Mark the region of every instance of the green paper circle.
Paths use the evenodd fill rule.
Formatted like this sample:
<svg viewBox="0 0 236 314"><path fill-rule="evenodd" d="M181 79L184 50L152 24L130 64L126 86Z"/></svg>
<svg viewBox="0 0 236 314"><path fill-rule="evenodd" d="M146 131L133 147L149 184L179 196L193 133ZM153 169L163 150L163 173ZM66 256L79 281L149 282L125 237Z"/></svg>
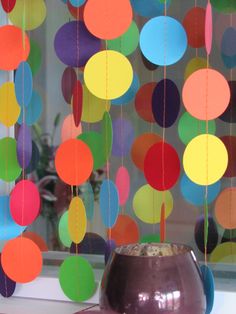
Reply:
<svg viewBox="0 0 236 314"><path fill-rule="evenodd" d="M234 0L212 0L210 1L213 7L217 10L224 13L232 13L236 11L236 1Z"/></svg>
<svg viewBox="0 0 236 314"><path fill-rule="evenodd" d="M79 135L79 136L76 138L81 140L86 144L87 144L90 149L93 156L94 163L93 165L93 169L95 170L101 168L105 165L106 161L106 158L103 144L103 140L101 134L98 133L93 131L88 131L90 132L85 132Z"/></svg>
<svg viewBox="0 0 236 314"><path fill-rule="evenodd" d="M195 137L201 134L205 134L206 132L206 121L199 120L193 117L187 112L185 112L181 117L179 120L178 129L178 133L181 141L186 145ZM214 120L210 120L212 121L208 121L208 133L214 135L216 131L216 125Z"/></svg>
<svg viewBox="0 0 236 314"><path fill-rule="evenodd" d="M42 61L42 55L40 45L39 47L38 43L31 39L30 42L30 52L27 62L28 60L29 65L30 65L33 76L39 71Z"/></svg>
<svg viewBox="0 0 236 314"><path fill-rule="evenodd" d="M67 297L73 301L80 302L87 300L92 297L95 292L96 287L94 273L92 267L87 260L79 256L72 256L65 259L60 268L59 273L59 281L62 289L64 293Z"/></svg>
<svg viewBox="0 0 236 314"><path fill-rule="evenodd" d="M69 234L68 225L68 211L66 211L61 217L59 222L58 229L59 236L60 240L64 246L70 248L72 242Z"/></svg>
<svg viewBox="0 0 236 314"><path fill-rule="evenodd" d="M147 234L149 235L145 235L141 237L140 242L141 243L160 243L160 235L156 234Z"/></svg>
<svg viewBox="0 0 236 314"><path fill-rule="evenodd" d="M113 133L112 122L110 114L107 112L105 112L103 116L102 123L102 129L101 134L102 132L103 145L102 149L104 149L104 153L106 157L106 160L108 160L111 154L113 139Z"/></svg>
<svg viewBox="0 0 236 314"><path fill-rule="evenodd" d="M7 137L0 140L0 154L1 158L0 167L0 179L1 179L8 182L14 181L19 177L21 173L21 169L18 162L17 157L17 152L16 150L17 144L15 139L8 137Z"/></svg>
<svg viewBox="0 0 236 314"><path fill-rule="evenodd" d="M126 56L130 55L131 54L135 51L138 46L139 40L139 30L135 22L133 21L130 26L128 30L121 36L113 40L108 40L108 49L117 51L121 53Z"/></svg>

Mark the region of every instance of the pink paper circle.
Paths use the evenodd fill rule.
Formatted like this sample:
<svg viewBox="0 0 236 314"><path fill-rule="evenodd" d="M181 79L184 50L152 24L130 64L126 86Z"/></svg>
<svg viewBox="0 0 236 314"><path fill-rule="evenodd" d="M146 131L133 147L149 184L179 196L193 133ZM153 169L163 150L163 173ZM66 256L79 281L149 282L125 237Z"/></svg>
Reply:
<svg viewBox="0 0 236 314"><path fill-rule="evenodd" d="M212 7L210 3L208 2L206 9L205 24L205 43L206 49L208 56L211 52L212 44L212 27L213 29L212 20Z"/></svg>
<svg viewBox="0 0 236 314"><path fill-rule="evenodd" d="M37 186L32 182L28 180L21 180L16 184L11 193L10 198L10 209L11 215L14 221L18 224L22 226L26 226L32 223L37 217L39 213L40 205L40 197Z"/></svg>
<svg viewBox="0 0 236 314"><path fill-rule="evenodd" d="M126 167L122 166L121 166L118 170L116 174L116 179L115 181L119 196L119 205L125 205L129 197L130 189L130 176L128 171Z"/></svg>
<svg viewBox="0 0 236 314"><path fill-rule="evenodd" d="M69 114L64 120L62 125L61 134L61 141L64 142L67 140L71 139L75 139L76 137L82 133L82 127L80 123L77 128L75 125L73 114Z"/></svg>

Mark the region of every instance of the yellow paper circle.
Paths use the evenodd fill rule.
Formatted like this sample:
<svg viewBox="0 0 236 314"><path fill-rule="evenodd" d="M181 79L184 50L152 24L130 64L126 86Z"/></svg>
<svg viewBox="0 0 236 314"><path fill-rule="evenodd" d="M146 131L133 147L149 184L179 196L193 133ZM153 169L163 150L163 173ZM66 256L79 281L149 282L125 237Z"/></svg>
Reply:
<svg viewBox="0 0 236 314"><path fill-rule="evenodd" d="M9 14L10 21L15 25L22 28L26 30L32 30L38 27L42 24L46 17L46 8L45 1L43 0L17 0L14 8Z"/></svg>
<svg viewBox="0 0 236 314"><path fill-rule="evenodd" d="M207 67L207 60L203 58L199 57L194 57L196 58L192 58L188 63L185 69L184 79L187 80L188 77L194 72L200 69L202 69Z"/></svg>
<svg viewBox="0 0 236 314"><path fill-rule="evenodd" d="M0 88L0 122L7 127L13 126L17 121L19 117L20 113L20 107L17 101L15 93L14 83L12 82L7 82L3 84L2 84Z"/></svg>
<svg viewBox="0 0 236 314"><path fill-rule="evenodd" d="M131 65L128 59L120 53L112 50L108 50L106 51L102 51L97 53L90 58L85 67L84 74L84 80L87 87L91 93L98 97L102 99L114 99L119 97L123 95L129 88L132 82L133 78L133 70Z"/></svg>
<svg viewBox="0 0 236 314"><path fill-rule="evenodd" d="M183 157L183 164L185 172L190 179L195 183L201 185L209 185L214 183L220 179L223 175L227 167L228 161L228 154L225 146L220 139L213 135L208 134L204 134L196 137L190 141L185 150Z"/></svg>
<svg viewBox="0 0 236 314"><path fill-rule="evenodd" d="M111 107L110 101L105 100L98 98L91 93L86 86L85 84L83 87L83 98L82 115L81 119L83 122L92 123L98 122L102 120L105 111L110 111L110 107Z"/></svg>
<svg viewBox="0 0 236 314"><path fill-rule="evenodd" d="M68 224L69 234L72 241L76 244L80 243L83 239L85 235L87 226L86 210L82 200L78 197L74 197L71 202L69 207L68 214Z"/></svg>
<svg viewBox="0 0 236 314"><path fill-rule="evenodd" d="M213 251L210 256L210 258L209 262L214 263L236 263L236 243L234 242L226 242L217 246Z"/></svg>
<svg viewBox="0 0 236 314"><path fill-rule="evenodd" d="M173 197L169 191L158 191L154 189L149 185L143 185L135 194L133 200L133 208L136 215L140 220L146 223L152 224L160 222L161 211L161 207L164 202L165 204L165 219L171 214L173 207Z"/></svg>

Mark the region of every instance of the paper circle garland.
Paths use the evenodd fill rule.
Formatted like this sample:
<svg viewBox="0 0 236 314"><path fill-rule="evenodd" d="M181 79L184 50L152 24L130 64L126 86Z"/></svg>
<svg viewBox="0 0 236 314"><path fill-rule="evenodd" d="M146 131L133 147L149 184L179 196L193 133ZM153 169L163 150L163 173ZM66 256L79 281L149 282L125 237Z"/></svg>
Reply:
<svg viewBox="0 0 236 314"><path fill-rule="evenodd" d="M185 200L190 203L197 206L202 206L206 203L205 196L206 191L205 186L201 185L199 185L193 182L184 174L183 175L180 182L180 187L181 193ZM208 190L207 201L208 204L212 203L215 200L219 193L221 188L221 183L222 182L218 181L217 182L213 184L208 186Z"/></svg>
<svg viewBox="0 0 236 314"><path fill-rule="evenodd" d="M179 120L178 127L178 133L181 141L186 145L195 137L198 135L203 134L207 132L207 129L206 122L202 120L199 120L193 117L187 112L185 112L181 117ZM212 120L208 122L208 133L214 135L216 131L216 124L214 120Z"/></svg>
<svg viewBox="0 0 236 314"><path fill-rule="evenodd" d="M211 3L214 8L220 12L225 13L231 13L236 12L236 3L234 1L230 0L221 1L217 0L211 0Z"/></svg>
<svg viewBox="0 0 236 314"><path fill-rule="evenodd" d="M90 58L85 67L84 74L84 80L87 87L90 91L94 95L99 98L106 99L114 99L119 97L123 95L129 88L132 82L133 78L133 70L131 65L128 59L124 56L118 52L111 50L102 51L95 54Z"/></svg>
<svg viewBox="0 0 236 314"><path fill-rule="evenodd" d="M212 216L208 215L208 233L207 250L207 254L210 254L216 247L217 246L219 237L217 228L216 223ZM196 244L199 250L204 254L205 254L204 235L205 216L201 215L197 220L196 224L195 225L194 235Z"/></svg>
<svg viewBox="0 0 236 314"><path fill-rule="evenodd" d="M84 4L86 0L68 0L73 6L78 7L79 7Z"/></svg>
<svg viewBox="0 0 236 314"><path fill-rule="evenodd" d="M236 243L231 241L229 242L227 242L219 244L213 251L210 256L209 262L212 263L230 263L235 262L236 254Z"/></svg>
<svg viewBox="0 0 236 314"><path fill-rule="evenodd" d="M17 26L20 27L24 28L26 30L32 30L40 26L44 21L46 17L47 10L46 5L44 0L39 0L35 1L29 0L17 0L13 10L9 13L9 18L12 23ZM24 20L24 26L22 22L22 21Z"/></svg>
<svg viewBox="0 0 236 314"><path fill-rule="evenodd" d="M164 79L158 82L153 92L152 97L152 109L153 115L158 125L162 127L167 128L173 125L176 120L179 113L180 107L180 97L178 89L174 82L169 79Z"/></svg>
<svg viewBox="0 0 236 314"><path fill-rule="evenodd" d="M116 178L115 183L118 191L119 199L119 205L123 206L124 205L125 205L129 197L130 189L130 176L127 168L123 166L120 166L116 173Z"/></svg>
<svg viewBox="0 0 236 314"><path fill-rule="evenodd" d="M94 194L93 189L90 183L88 182L87 182L80 188L82 192L82 194L81 196L86 209L86 215L88 220L92 220L94 216Z"/></svg>
<svg viewBox="0 0 236 314"><path fill-rule="evenodd" d="M100 190L99 200L101 215L103 223L107 228L111 228L115 223L117 219L119 212L119 197L117 189L113 181L109 180L104 180L102 183Z"/></svg>
<svg viewBox="0 0 236 314"><path fill-rule="evenodd" d="M205 45L208 56L211 52L212 46L213 27L212 14L212 7L210 2L208 2L206 7L205 24Z"/></svg>
<svg viewBox="0 0 236 314"><path fill-rule="evenodd" d="M1 262L1 253L0 256L0 293L3 297L7 298L12 296L14 294L16 286L16 283L9 278L5 273L2 267Z"/></svg>
<svg viewBox="0 0 236 314"><path fill-rule="evenodd" d="M67 67L64 71L62 76L61 83L61 87L63 96L65 100L68 104L71 104L71 102L73 90L77 80L77 75L73 67Z"/></svg>
<svg viewBox="0 0 236 314"><path fill-rule="evenodd" d="M171 17L167 16L160 16L150 19L144 26L140 34L140 48L144 56L151 62L157 65L166 66L174 64L182 58L187 48L187 36L185 31L182 25L178 21ZM155 40L152 39L155 38Z"/></svg>
<svg viewBox="0 0 236 314"><path fill-rule="evenodd" d="M112 155L115 156L125 156L129 154L134 138L134 129L130 121L126 119L122 118L118 118L113 121L113 138Z"/></svg>
<svg viewBox="0 0 236 314"><path fill-rule="evenodd" d="M164 13L165 4L164 1L160 0L150 0L148 1L148 5L142 0L131 0L131 4L135 12L139 15L145 17L154 17L159 15L163 15ZM166 4L167 8L168 8L171 2L171 0L166 0Z"/></svg>
<svg viewBox="0 0 236 314"><path fill-rule="evenodd" d="M139 30L136 23L132 21L131 25L125 33L119 37L112 40L108 40L107 44L108 48L108 49L117 51L121 53L126 56L127 56L131 54L135 51L138 46L139 40Z"/></svg>
<svg viewBox="0 0 236 314"><path fill-rule="evenodd" d="M230 99L230 91L228 83L222 74L217 71L213 69L200 69L192 74L185 82L182 93L183 102L186 109L191 115L198 119L203 120L211 120L216 118L220 116L226 109L229 103Z"/></svg>
<svg viewBox="0 0 236 314"><path fill-rule="evenodd" d="M171 214L173 207L173 198L170 192L168 191L161 192L154 189L149 185L143 185L135 194L133 200L133 207L135 215L143 222L150 224L160 223L161 219L161 209L163 202L165 205L165 219Z"/></svg>
<svg viewBox="0 0 236 314"><path fill-rule="evenodd" d="M206 12L204 8L195 6L195 7L190 9L185 16L183 21L183 25L186 31L188 39L188 43L191 47L195 48L199 48L204 46L205 44L205 16Z"/></svg>
<svg viewBox="0 0 236 314"><path fill-rule="evenodd" d="M161 142L158 142L151 147L148 151L145 158L144 165L144 174L147 181L154 189L161 191L169 190L171 188L175 185L179 177L180 173L180 163L178 155L175 149L169 144Z"/></svg>
<svg viewBox="0 0 236 314"><path fill-rule="evenodd" d="M7 240L12 239L17 237L24 231L26 227L18 225L13 219L10 213L10 208L9 203L10 199L9 196L0 196L0 204L1 208L0 215L0 240Z"/></svg>
<svg viewBox="0 0 236 314"><path fill-rule="evenodd" d="M214 279L213 274L209 266L205 265L201 265L202 278L203 282L204 290L206 297L207 303L206 314L210 314L212 311L214 303L214 288L215 290Z"/></svg>
<svg viewBox="0 0 236 314"><path fill-rule="evenodd" d="M27 62L29 63L33 76L38 73L39 70L41 66L42 62L42 54L41 49L38 43L35 41L31 39L30 42L30 53L28 57Z"/></svg>
<svg viewBox="0 0 236 314"><path fill-rule="evenodd" d="M28 36L24 33L23 33L21 29L15 26L10 25L0 26L0 69L9 71L17 68L20 62L26 61L29 55L30 49L30 42ZM24 39L25 42L23 42L23 37Z"/></svg>
<svg viewBox="0 0 236 314"><path fill-rule="evenodd" d="M62 143L70 139L74 139L79 135L82 133L82 126L80 123L77 128L75 125L73 114L68 114L70 115L66 116L62 124L61 131L61 139Z"/></svg>
<svg viewBox="0 0 236 314"><path fill-rule="evenodd" d="M194 138L187 146L184 152L183 159L183 165L185 172L191 181L197 184L202 185L209 185L214 183L218 181L223 175L227 167L228 161L228 156L226 148L222 141L214 135L207 134L203 134Z"/></svg>
<svg viewBox="0 0 236 314"><path fill-rule="evenodd" d="M84 10L85 4L82 5L78 7L74 6L69 2L71 1L67 1L67 6L70 13L76 20L80 20L83 21L84 19Z"/></svg>
<svg viewBox="0 0 236 314"><path fill-rule="evenodd" d="M14 239L7 242L3 248L1 258L2 266L4 271L9 278L14 281L18 283L27 283L33 281L40 273L42 269L42 255L40 250L36 244L31 240L23 237L19 237Z"/></svg>
<svg viewBox="0 0 236 314"><path fill-rule="evenodd" d="M225 31L222 38L221 45L221 51L225 56L229 56L231 57L236 55L236 50L234 45L233 44L234 41L236 37L236 29L233 27L228 27Z"/></svg>
<svg viewBox="0 0 236 314"><path fill-rule="evenodd" d="M234 208L235 208L236 200L236 188L232 187L231 188L227 188L222 191L218 197L215 203L215 216L217 220L217 221L223 228L233 230L231 229L236 229L236 214Z"/></svg>
<svg viewBox="0 0 236 314"><path fill-rule="evenodd" d="M31 100L29 104L25 109L24 107L25 120L25 124L29 126L31 126L36 122L38 121L41 115L43 108L42 104L42 100L41 96L37 92L33 90ZM23 123L23 110L21 110L20 115L18 119L18 123L21 124Z"/></svg>
<svg viewBox="0 0 236 314"><path fill-rule="evenodd" d="M55 166L58 174L62 181L70 185L74 185L76 186L81 184L85 182L89 177L92 171L93 167L93 159L92 154L90 150L87 145L80 140L74 139L69 139L60 145L56 152L55 161Z"/></svg>
<svg viewBox="0 0 236 314"><path fill-rule="evenodd" d="M94 294L96 286L95 285L95 279L92 267L87 260L82 257L78 256L71 256L66 258L62 264L59 271L59 279L60 285L63 291L68 298L72 300L77 302L81 302L86 300L90 298Z"/></svg>
<svg viewBox="0 0 236 314"><path fill-rule="evenodd" d="M139 230L138 225L134 219L127 215L120 214L117 219L116 223L111 230L111 239L115 242L117 246L129 244L133 243L137 243L139 240Z"/></svg>
<svg viewBox="0 0 236 314"><path fill-rule="evenodd" d="M99 38L108 40L116 38L120 36L125 33L128 29L132 21L133 14L131 5L129 0L119 0L119 2L107 0L89 0L86 4L84 12L84 19L86 26L91 33L95 36Z"/></svg>
<svg viewBox="0 0 236 314"><path fill-rule="evenodd" d="M15 93L14 83L12 82L4 82L0 87L0 121L4 126L9 127L13 126L17 121L18 118L20 114L20 107L17 101Z"/></svg>
<svg viewBox="0 0 236 314"><path fill-rule="evenodd" d="M40 207L40 197L38 189L36 185L32 182L28 180L21 180L16 184L11 193L10 198L10 210L12 217L17 224L24 226L31 224L37 217L39 213Z"/></svg>
<svg viewBox="0 0 236 314"><path fill-rule="evenodd" d="M72 107L74 122L77 128L81 120L82 111L83 97L83 90L81 82L78 79L74 86L72 96Z"/></svg>
<svg viewBox="0 0 236 314"><path fill-rule="evenodd" d="M203 58L199 57L194 57L188 62L186 67L185 69L184 80L187 80L189 76L195 72L196 71L202 69L207 68L207 60Z"/></svg>
<svg viewBox="0 0 236 314"><path fill-rule="evenodd" d="M55 36L54 43L54 47L58 58L65 64L72 67L82 67L86 64L90 57L100 50L101 44L100 40L92 35L87 29L83 22L79 21L72 21L63 25L57 32Z"/></svg>
<svg viewBox="0 0 236 314"><path fill-rule="evenodd" d="M156 86L156 82L150 82L141 86L136 95L135 100L135 107L136 111L139 116L139 117L148 122L155 122L155 121L152 110L152 98L154 90Z"/></svg>
<svg viewBox="0 0 236 314"><path fill-rule="evenodd" d="M16 3L16 0L1 0L1 3L3 8L6 13L10 13L13 9Z"/></svg>

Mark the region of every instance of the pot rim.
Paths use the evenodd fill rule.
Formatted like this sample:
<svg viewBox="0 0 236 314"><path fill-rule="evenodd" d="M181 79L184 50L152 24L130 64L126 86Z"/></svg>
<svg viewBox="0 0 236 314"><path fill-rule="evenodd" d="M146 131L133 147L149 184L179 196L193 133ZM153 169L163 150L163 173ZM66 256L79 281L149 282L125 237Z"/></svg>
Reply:
<svg viewBox="0 0 236 314"><path fill-rule="evenodd" d="M194 252L191 246L185 244L177 243L160 243L151 242L147 243L131 243L126 245L122 245L115 248L113 252L117 255L132 258L171 258L179 256L189 254L189 253L194 257L192 258L196 259ZM179 250L178 254L166 255L158 256L160 255L153 255L155 256L149 255L132 255L118 251L129 246L142 246L140 245L144 246L146 245L150 245L159 247L170 246L174 246L178 248Z"/></svg>

